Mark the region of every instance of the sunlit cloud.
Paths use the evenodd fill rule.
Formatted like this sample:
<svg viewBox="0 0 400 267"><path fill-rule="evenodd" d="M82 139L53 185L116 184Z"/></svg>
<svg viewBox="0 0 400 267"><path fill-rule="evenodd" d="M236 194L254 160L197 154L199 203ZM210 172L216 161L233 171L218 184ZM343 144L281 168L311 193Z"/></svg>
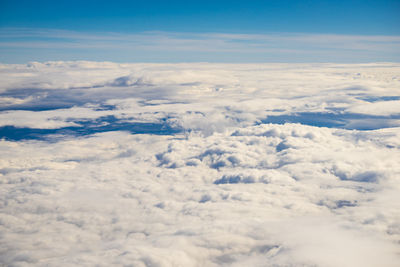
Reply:
<svg viewBox="0 0 400 267"><path fill-rule="evenodd" d="M354 266L371 267L380 266L397 267L399 262L400 144L400 63L338 64L315 63L287 64L276 63L256 64L189 63L175 64L92 62L85 61L53 61L22 64L0 64L0 190L0 235L2 239L1 265L75 265L78 257L82 266L100 262L105 265L212 266Z"/></svg>

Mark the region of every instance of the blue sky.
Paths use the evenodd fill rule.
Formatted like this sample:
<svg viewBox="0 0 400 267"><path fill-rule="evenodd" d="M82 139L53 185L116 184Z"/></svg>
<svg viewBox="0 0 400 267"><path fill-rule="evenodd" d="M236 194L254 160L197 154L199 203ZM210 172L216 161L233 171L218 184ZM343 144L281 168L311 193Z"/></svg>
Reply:
<svg viewBox="0 0 400 267"><path fill-rule="evenodd" d="M400 61L400 39L400 0L362 1L351 0L345 1L282 0L268 1L96 1L89 0L83 1L16 1L0 0L0 62L9 63L21 63L29 61L64 60L85 60L129 62L186 62L199 61L222 62L347 62Z"/></svg>

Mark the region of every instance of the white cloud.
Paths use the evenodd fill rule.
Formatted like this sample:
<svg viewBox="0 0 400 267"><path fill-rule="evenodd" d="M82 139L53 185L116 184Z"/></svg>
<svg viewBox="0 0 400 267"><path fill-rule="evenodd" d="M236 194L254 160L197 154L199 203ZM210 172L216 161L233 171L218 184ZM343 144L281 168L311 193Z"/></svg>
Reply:
<svg viewBox="0 0 400 267"><path fill-rule="evenodd" d="M69 265L205 266L397 266L399 261L400 218L399 214L400 132L398 127L380 128L392 125L397 115L399 64L354 64L126 64L83 62L49 62L24 65L1 65L0 71L2 110L0 114L1 125L47 129L69 126L83 120L107 123L98 118L114 116L116 121L107 122L114 126L123 123L163 123L170 126L179 126L182 131L173 135L134 134L118 131L113 131L85 136L57 135L51 142L38 140L0 140L0 263L9 266L37 265ZM312 121L344 120L343 124L331 128L311 126L306 114L313 114ZM287 119L304 119L303 124L288 123L284 124L261 123L275 115ZM342 129L347 123L359 123L355 130ZM375 130L356 130L372 123ZM380 125L374 118L386 122Z"/></svg>
<svg viewBox="0 0 400 267"><path fill-rule="evenodd" d="M374 115L382 116L395 115L399 115L400 113L400 101L398 100L393 100L391 101L383 101L372 103L364 103L357 105L354 106L348 109L349 112Z"/></svg>
<svg viewBox="0 0 400 267"><path fill-rule="evenodd" d="M375 115L398 116L398 96L393 89L398 87L399 68L398 64L337 65L333 64L194 64L126 64L81 62L59 62L37 63L33 62L26 65L3 65L0 75L3 84L0 99L4 104L2 109L26 109L35 111L0 112L0 125L14 125L20 127L33 127L34 123L39 128L54 128L67 126L77 120L94 119L104 116L113 116L134 121L158 122L165 117L170 125L211 133L216 130L222 132L225 128L240 125L249 125L272 116L309 112L316 113L314 120L318 122L318 117L334 112L338 113L337 120L346 119L347 127L362 128L373 127L377 123L383 127L398 125L398 117L374 118ZM104 104L116 106L113 110L98 110ZM364 114L371 117L353 115L339 116L348 113ZM25 116L37 118L33 120L24 120ZM372 104L369 99L375 99Z"/></svg>

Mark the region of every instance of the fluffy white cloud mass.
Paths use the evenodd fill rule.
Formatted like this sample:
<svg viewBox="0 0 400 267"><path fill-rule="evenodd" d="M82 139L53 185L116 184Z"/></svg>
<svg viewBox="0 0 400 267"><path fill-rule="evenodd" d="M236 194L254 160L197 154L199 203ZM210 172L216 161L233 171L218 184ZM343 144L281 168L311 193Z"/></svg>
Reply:
<svg viewBox="0 0 400 267"><path fill-rule="evenodd" d="M356 65L315 64L125 64L83 62L51 62L0 66L0 265L13 266L291 266L351 267L400 266L400 64L381 63Z"/></svg>

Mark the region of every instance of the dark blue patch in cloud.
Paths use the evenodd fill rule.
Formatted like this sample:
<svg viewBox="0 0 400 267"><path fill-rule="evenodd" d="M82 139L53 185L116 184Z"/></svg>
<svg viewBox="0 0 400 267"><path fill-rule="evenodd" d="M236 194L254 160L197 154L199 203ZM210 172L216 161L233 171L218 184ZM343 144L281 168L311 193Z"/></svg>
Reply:
<svg viewBox="0 0 400 267"><path fill-rule="evenodd" d="M357 205L357 201L341 200L337 200L335 204L336 204L336 208L351 207L356 207Z"/></svg>
<svg viewBox="0 0 400 267"><path fill-rule="evenodd" d="M364 96L362 97L358 97L358 99L369 102L374 103L372 102L387 101L400 100L400 96Z"/></svg>
<svg viewBox="0 0 400 267"><path fill-rule="evenodd" d="M166 135L170 135L178 133L182 131L181 129L172 127L164 119L159 123L132 122L120 120L113 116L106 116L95 120L83 121L73 121L82 126L67 127L52 129L28 128L20 128L12 126L6 126L0 127L0 138L13 141L28 140L46 140L56 135L69 136L85 136L98 133L114 131L126 131L132 134L143 134Z"/></svg>
<svg viewBox="0 0 400 267"><path fill-rule="evenodd" d="M305 112L303 113L299 113L287 115L268 116L268 117L260 122L265 123L279 124L292 123L298 123L311 126L333 128L339 128L351 130L374 130L384 128L392 127L391 121L394 120L400 119L400 114L396 115L386 116L379 116L362 114L350 113L345 113L341 114L333 113Z"/></svg>
<svg viewBox="0 0 400 267"><path fill-rule="evenodd" d="M222 184L234 184L243 183L247 184L254 183L255 181L254 177L250 176L245 176L241 174L237 175L224 175L219 179L213 182L217 185Z"/></svg>

